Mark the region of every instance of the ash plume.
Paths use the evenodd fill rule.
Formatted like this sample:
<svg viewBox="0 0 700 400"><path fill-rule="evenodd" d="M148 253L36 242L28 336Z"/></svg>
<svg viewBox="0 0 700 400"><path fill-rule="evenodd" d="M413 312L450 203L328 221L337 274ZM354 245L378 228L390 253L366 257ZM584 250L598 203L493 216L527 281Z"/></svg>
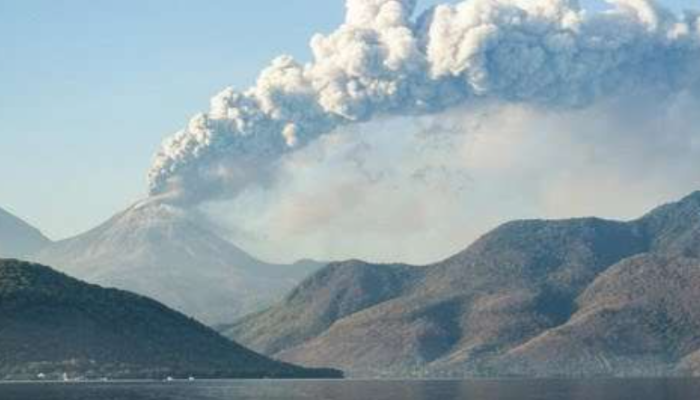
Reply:
<svg viewBox="0 0 700 400"><path fill-rule="evenodd" d="M697 96L700 79L700 18L697 13L675 14L650 0L612 0L609 9L595 13L582 9L576 0L470 0L454 5L440 5L416 16L416 0L347 0L347 20L334 32L312 38L313 60L303 65L288 56L281 56L262 72L256 84L243 92L228 88L212 99L210 111L193 117L186 128L164 142L149 173L150 195L174 196L190 204L236 196L251 185L267 181L283 157L342 127L384 116L411 116L435 114L483 100L548 108L579 109L603 100L644 90L663 97L690 91Z"/></svg>

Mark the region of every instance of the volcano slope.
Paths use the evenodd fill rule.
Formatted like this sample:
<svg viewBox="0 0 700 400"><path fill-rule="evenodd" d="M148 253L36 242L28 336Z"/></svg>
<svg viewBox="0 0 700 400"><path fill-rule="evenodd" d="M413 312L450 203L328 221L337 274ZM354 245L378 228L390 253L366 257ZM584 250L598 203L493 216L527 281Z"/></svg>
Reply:
<svg viewBox="0 0 700 400"><path fill-rule="evenodd" d="M355 261L331 264L304 282L281 303L223 328L225 334L261 352L301 365L338 367L355 377L562 376L654 376L687 375L700 372L700 313L694 305L700 298L700 191L674 203L665 205L636 220L624 223L593 218L552 221L537 220L509 222L482 237L461 253L432 265L419 267L404 265L375 265Z"/></svg>

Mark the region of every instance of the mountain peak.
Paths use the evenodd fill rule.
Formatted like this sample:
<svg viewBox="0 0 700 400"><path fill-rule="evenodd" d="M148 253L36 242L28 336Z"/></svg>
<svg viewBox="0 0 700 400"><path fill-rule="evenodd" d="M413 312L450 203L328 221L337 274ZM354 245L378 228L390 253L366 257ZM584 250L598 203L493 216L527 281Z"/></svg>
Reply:
<svg viewBox="0 0 700 400"><path fill-rule="evenodd" d="M149 202L139 202L116 215L106 223L95 229L102 234L112 235L113 240L118 235L120 239L141 240L161 240L163 235L172 239L176 239L168 236L187 230L191 230L199 235L206 235L210 234L200 222L193 212L183 208L162 202L147 201ZM157 231L161 234L151 234Z"/></svg>
<svg viewBox="0 0 700 400"><path fill-rule="evenodd" d="M678 255L695 257L700 256L700 191L696 191L680 200L663 205L653 210L634 223L643 231L649 239L651 250Z"/></svg>
<svg viewBox="0 0 700 400"><path fill-rule="evenodd" d="M319 267L310 264L293 266L268 264L251 256L221 236L216 228L199 212L159 198L150 198L134 204L94 229L70 239L55 243L39 253L36 259L89 282L131 291L146 295L211 324L230 322L241 315L253 311L280 297L295 284L311 269Z"/></svg>
<svg viewBox="0 0 700 400"><path fill-rule="evenodd" d="M172 218L183 218L192 216L195 212L185 207L158 197L150 197L137 201L121 213L123 215L151 215Z"/></svg>
<svg viewBox="0 0 700 400"><path fill-rule="evenodd" d="M32 254L38 251L51 242L40 231L19 218L0 208L0 257L22 258Z"/></svg>

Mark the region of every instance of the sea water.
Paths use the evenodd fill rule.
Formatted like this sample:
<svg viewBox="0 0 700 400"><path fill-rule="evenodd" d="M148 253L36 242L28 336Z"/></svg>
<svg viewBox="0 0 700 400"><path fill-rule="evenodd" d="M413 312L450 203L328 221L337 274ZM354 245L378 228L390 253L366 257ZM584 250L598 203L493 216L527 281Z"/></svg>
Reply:
<svg viewBox="0 0 700 400"><path fill-rule="evenodd" d="M632 380L506 380L438 381L303 381L225 381L110 383L10 383L0 384L0 400L6 400L451 400L456 399L477 400L700 400L700 380L682 379L672 380L636 379Z"/></svg>

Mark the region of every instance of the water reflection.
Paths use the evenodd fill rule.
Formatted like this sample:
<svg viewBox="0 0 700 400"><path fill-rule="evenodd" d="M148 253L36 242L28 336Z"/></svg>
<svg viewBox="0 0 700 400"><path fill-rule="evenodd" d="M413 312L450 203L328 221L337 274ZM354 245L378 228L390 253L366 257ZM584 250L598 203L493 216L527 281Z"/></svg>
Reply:
<svg viewBox="0 0 700 400"><path fill-rule="evenodd" d="M455 399L474 400L697 400L700 396L700 381L696 380L638 380L519 380L497 381L271 381L241 381L176 383L24 384L0 384L0 399L5 400L451 400Z"/></svg>

